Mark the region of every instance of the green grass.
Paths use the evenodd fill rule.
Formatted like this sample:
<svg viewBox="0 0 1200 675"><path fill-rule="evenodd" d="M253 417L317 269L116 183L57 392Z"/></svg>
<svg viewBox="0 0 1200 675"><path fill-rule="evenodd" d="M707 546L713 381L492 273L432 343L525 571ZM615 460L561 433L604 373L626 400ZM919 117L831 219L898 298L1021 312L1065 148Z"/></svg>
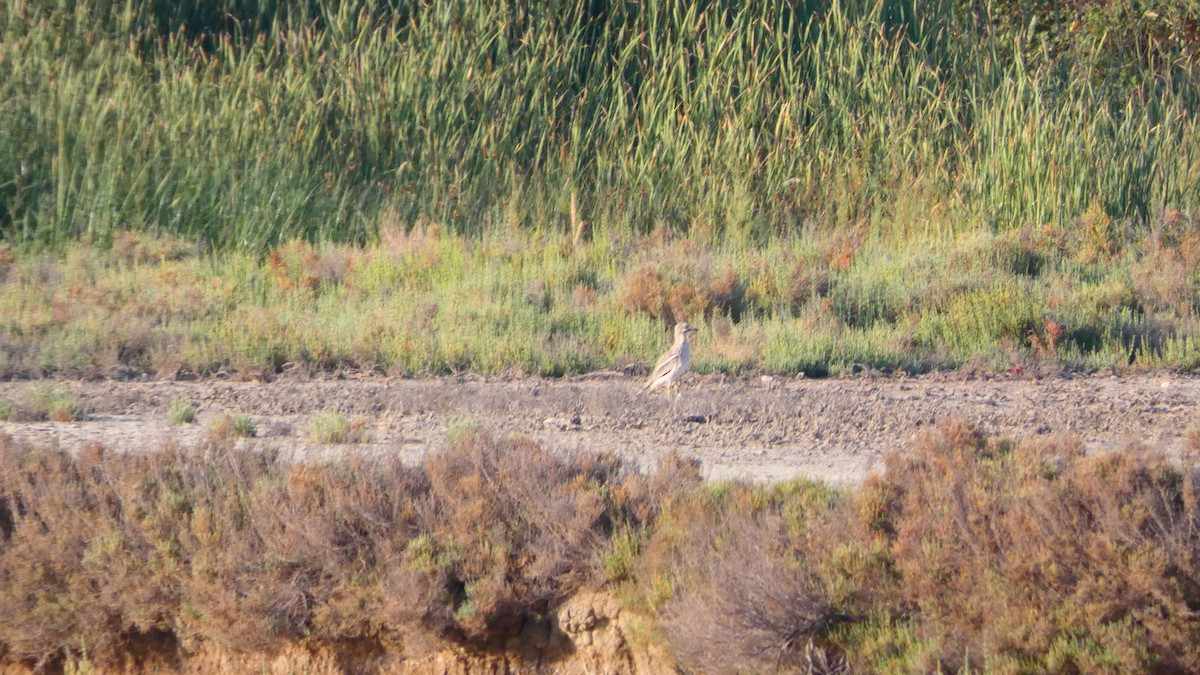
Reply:
<svg viewBox="0 0 1200 675"><path fill-rule="evenodd" d="M0 144L5 240L62 243L85 235L106 243L124 229L174 234L206 245L260 252L293 238L362 242L378 237L378 215L390 212L406 226L424 222L471 236L517 229L601 237L662 230L753 243L814 228L838 232L866 222L891 232L942 232L1071 222L1094 204L1114 219L1145 221L1161 206L1194 213L1200 192L1194 64L1184 57L1169 67L1112 67L1071 53L1030 62L1015 55L1038 50L1012 34L991 33L949 3L809 2L613 3L606 11L568 0L538 4L446 1L392 11L383 2L333 3L291 11L272 2L220 3L226 14L82 2L65 11L54 4L5 1L1 120L10 132Z"/></svg>
<svg viewBox="0 0 1200 675"><path fill-rule="evenodd" d="M916 372L973 365L990 369L1196 367L1200 246L1194 234L1200 201L1200 91L1192 58L1111 63L1112 53L1041 46L1001 13L983 23L953 3L856 2L668 3L472 3L450 0L426 5L219 3L226 13L82 2L72 7L5 0L0 28L0 100L0 224L0 375L102 374L116 367L166 376L298 364L313 370L361 369L393 373L518 372L558 375L644 362L661 349L666 325L683 318L700 326L695 365L700 372L768 371L836 375L864 368Z"/></svg>
<svg viewBox="0 0 1200 675"><path fill-rule="evenodd" d="M309 436L314 443L329 444L362 443L369 441L365 418L357 417L350 419L340 413L332 411L324 411L313 415L309 422Z"/></svg>
<svg viewBox="0 0 1200 675"><path fill-rule="evenodd" d="M168 410L167 417L175 425L190 424L195 421L196 411L194 404L184 399L173 401Z"/></svg>
<svg viewBox="0 0 1200 675"><path fill-rule="evenodd" d="M643 536L628 527L614 532L611 537L608 548L601 556L601 566L607 578L611 582L624 580L628 576L639 553Z"/></svg>
<svg viewBox="0 0 1200 675"><path fill-rule="evenodd" d="M85 410L71 393L50 385L39 385L28 392L26 396L26 405L32 412L33 417L40 419L47 419L58 422L71 422L83 420L85 416Z"/></svg>
<svg viewBox="0 0 1200 675"><path fill-rule="evenodd" d="M126 233L121 238L140 262L130 265L111 251L67 244L62 254L17 254L0 286L0 329L11 346L0 373L11 376L107 372L124 367L162 377L298 365L311 371L361 370L399 375L459 372L565 374L647 362L666 345L668 324L684 318L701 328L694 340L694 369L700 373L757 371L837 375L868 369L917 373L963 367L1019 371L1152 367L1194 370L1200 361L1200 243L1191 220L1165 215L1150 232L1124 234L1108 253L1092 253L1085 230L1047 226L1020 230L906 237L905 246L871 231L852 237L812 234L752 247L729 242L705 247L694 238L612 237L575 249L558 237L519 232L477 238L421 231L394 234L372 247L286 243L264 257L234 252L153 259L136 251L171 248L171 243Z"/></svg>
<svg viewBox="0 0 1200 675"><path fill-rule="evenodd" d="M215 439L240 438L253 438L257 436L257 429L250 415L223 413L211 421L209 429L211 437Z"/></svg>
<svg viewBox="0 0 1200 675"><path fill-rule="evenodd" d="M236 437L251 438L257 436L257 428L253 421L249 416L243 415L235 415L232 419L232 435Z"/></svg>

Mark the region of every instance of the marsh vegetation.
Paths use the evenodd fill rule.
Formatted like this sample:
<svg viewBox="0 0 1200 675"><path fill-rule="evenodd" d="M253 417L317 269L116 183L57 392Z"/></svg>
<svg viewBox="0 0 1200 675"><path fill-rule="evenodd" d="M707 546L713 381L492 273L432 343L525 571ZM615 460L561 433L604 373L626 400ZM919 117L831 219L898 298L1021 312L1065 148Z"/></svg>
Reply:
<svg viewBox="0 0 1200 675"><path fill-rule="evenodd" d="M1200 363L1200 82L1196 0L1081 0L1073 3L952 0L786 0L474 2L199 0L174 4L0 0L0 377L274 375L284 370L318 373L567 375L643 364L662 349L664 328L684 319L698 327L693 370L705 373L999 372L1194 370ZM1200 671L1197 438L1176 458L1139 446L1088 456L1074 438L1052 435L1016 442L948 422L887 461L887 473L845 489L798 479L767 485L701 481L694 462L669 455L648 475L612 454L552 454L531 440L460 425L441 449L414 466L391 458L284 462L247 413L231 409L211 418L197 447L149 444L136 453L48 448L0 434L0 663L70 669L111 664L151 644L175 654L213 643L237 653L270 653L288 644L356 645L421 653L421 640L489 650L581 589L603 587L647 620L644 639L667 645L679 663L715 668L795 669L809 661L864 671ZM63 388L50 383L0 403L4 423L78 424L89 412ZM371 416L346 417L338 408L312 415L306 434L319 444L367 442ZM162 416L181 428L198 420L194 403L179 399Z"/></svg>
<svg viewBox="0 0 1200 675"><path fill-rule="evenodd" d="M696 370L838 373L857 367L916 372L962 366L1087 369L1134 364L1189 369L1197 364L1200 163L1195 62L1195 8L1185 2L1008 3L856 1L648 3L262 2L154 4L7 2L3 8L0 163L0 373L10 376L131 369L161 376L283 366L413 373L517 371L552 375L640 362L658 351L661 328L684 318L701 327Z"/></svg>
<svg viewBox="0 0 1200 675"><path fill-rule="evenodd" d="M269 653L287 644L372 644L420 659L423 645L453 644L494 650L580 589L607 587L648 620L643 638L664 642L680 662L710 669L794 669L817 649L826 663L845 663L863 672L993 671L1192 671L1200 666L1200 628L1194 612L1200 601L1200 474L1193 456L1174 460L1140 447L1085 457L1077 440L1057 435L1016 444L949 421L887 460L886 472L857 486L838 488L801 479L770 484L704 483L694 462L667 454L648 475L607 454L552 455L528 440L466 429L418 467L391 460L284 461L266 445L249 452L216 437L199 448L161 447L134 454L106 452L99 444L77 454L22 445L0 435L0 657L10 663L102 666L150 643L183 654L209 642L237 652Z"/></svg>

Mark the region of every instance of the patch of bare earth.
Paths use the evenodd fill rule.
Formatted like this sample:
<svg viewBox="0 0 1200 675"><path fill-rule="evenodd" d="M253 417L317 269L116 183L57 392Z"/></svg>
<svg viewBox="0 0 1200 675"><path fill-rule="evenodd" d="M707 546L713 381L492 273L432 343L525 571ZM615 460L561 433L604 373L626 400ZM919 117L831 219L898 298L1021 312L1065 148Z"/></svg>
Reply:
<svg viewBox="0 0 1200 675"><path fill-rule="evenodd" d="M301 457L333 453L396 454L415 462L457 428L475 425L502 433L523 434L553 451L608 450L652 469L661 451L674 449L700 460L706 476L771 480L801 475L841 482L856 481L878 463L884 451L903 446L917 432L943 418L959 418L986 433L1022 438L1032 434L1069 433L1079 436L1090 451L1137 441L1172 450L1193 425L1200 396L1200 380L1167 373L1145 373L1122 376L969 379L942 375L902 378L859 377L842 379L688 377L681 397L639 394L640 379L615 374L562 379L454 377L419 379L380 378L312 379L284 376L269 382L197 381L60 381L53 385L70 393L84 407L85 419L74 422L2 422L0 431L15 438L70 448L97 442L114 449L133 452L168 442L190 445L209 433L211 421L229 413L251 416L258 436L243 442L273 445ZM309 418L322 410L366 418L367 442L353 445L321 445L311 441ZM195 424L172 424L167 415L171 404L183 399L198 410ZM20 400L30 389L46 383L0 382L0 400Z"/></svg>

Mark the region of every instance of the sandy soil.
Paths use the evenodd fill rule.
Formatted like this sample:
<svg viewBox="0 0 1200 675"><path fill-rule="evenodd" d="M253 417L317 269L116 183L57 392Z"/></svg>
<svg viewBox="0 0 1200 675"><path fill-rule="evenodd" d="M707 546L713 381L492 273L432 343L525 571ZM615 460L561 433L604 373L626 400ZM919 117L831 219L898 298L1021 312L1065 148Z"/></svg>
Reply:
<svg viewBox="0 0 1200 675"><path fill-rule="evenodd" d="M707 476L771 479L803 475L838 481L858 481L890 449L901 448L923 429L945 417L958 417L987 431L1019 439L1027 435L1068 432L1078 435L1092 451L1138 441L1170 450L1180 449L1186 431L1197 426L1200 380L1162 373L1121 376L1054 377L1045 379L936 375L908 378L858 377L846 379L735 378L688 376L681 397L638 394L641 378L614 373L564 379L451 377L431 379L346 378L317 380L284 376L269 382L236 382L218 378L200 381L58 381L51 385L72 392L88 413L83 422L0 422L0 431L19 439L70 447L97 441L117 450L135 451L170 441L188 445L207 435L211 420L226 412L252 415L260 438L246 442L273 445L299 456L342 452L395 453L414 461L439 445L449 431L470 423L503 433L523 433L554 451L603 450L615 452L651 469L662 451L672 449L700 459ZM308 422L312 413L329 410L369 419L370 443L350 446L320 446L310 442ZM167 408L178 398L193 401L199 413L195 425L173 425L167 419ZM0 400L22 400L28 390L48 383L0 382Z"/></svg>

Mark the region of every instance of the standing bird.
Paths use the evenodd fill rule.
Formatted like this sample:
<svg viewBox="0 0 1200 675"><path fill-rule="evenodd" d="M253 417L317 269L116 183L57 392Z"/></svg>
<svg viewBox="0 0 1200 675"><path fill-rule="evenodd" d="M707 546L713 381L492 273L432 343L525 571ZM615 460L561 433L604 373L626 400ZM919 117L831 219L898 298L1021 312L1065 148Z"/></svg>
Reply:
<svg viewBox="0 0 1200 675"><path fill-rule="evenodd" d="M669 392L673 386L677 390L679 381L690 365L691 357L691 350L687 334L698 329L689 326L688 322L680 322L674 326L674 342L672 346L657 362L654 369L642 391L652 390L661 385L667 385Z"/></svg>

